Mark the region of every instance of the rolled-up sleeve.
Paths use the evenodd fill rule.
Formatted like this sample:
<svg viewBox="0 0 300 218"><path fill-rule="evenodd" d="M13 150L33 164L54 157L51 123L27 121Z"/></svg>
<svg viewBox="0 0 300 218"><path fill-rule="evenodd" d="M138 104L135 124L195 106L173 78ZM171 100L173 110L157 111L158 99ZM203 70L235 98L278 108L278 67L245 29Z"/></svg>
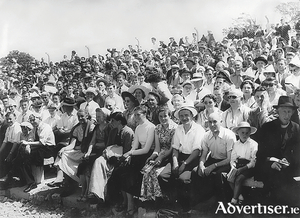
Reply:
<svg viewBox="0 0 300 218"><path fill-rule="evenodd" d="M180 144L180 137L179 139L180 135L180 129L177 127L175 131L173 139L173 143L172 147L175 149L179 150Z"/></svg>

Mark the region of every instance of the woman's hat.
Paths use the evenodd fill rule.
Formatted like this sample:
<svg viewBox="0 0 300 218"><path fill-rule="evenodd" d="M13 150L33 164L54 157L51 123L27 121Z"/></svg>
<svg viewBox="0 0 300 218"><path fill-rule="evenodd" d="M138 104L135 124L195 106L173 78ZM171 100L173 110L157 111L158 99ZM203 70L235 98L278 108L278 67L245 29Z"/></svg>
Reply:
<svg viewBox="0 0 300 218"><path fill-rule="evenodd" d="M136 97L129 92L127 91L125 91L121 93L121 95L124 101L125 101L125 98L128 97L129 97L134 104L136 108L139 104L139 102Z"/></svg>
<svg viewBox="0 0 300 218"><path fill-rule="evenodd" d="M150 94L156 97L157 100L158 98L158 104L162 103L161 102L161 96L156 92L152 91L147 94L150 95Z"/></svg>
<svg viewBox="0 0 300 218"><path fill-rule="evenodd" d="M237 135L238 135L237 131L241 128L250 128L250 133L251 135L255 133L257 130L258 129L249 125L251 124L247 123L249 122L243 121L239 123L238 126L235 127L231 130Z"/></svg>
<svg viewBox="0 0 300 218"><path fill-rule="evenodd" d="M298 108L291 97L289 96L280 96L278 101L278 105L274 105L273 107L277 109L277 108L282 107L290 107L294 109L297 109Z"/></svg>
<svg viewBox="0 0 300 218"><path fill-rule="evenodd" d="M61 106L73 106L71 107L75 106L76 102L75 102L74 98L68 97L66 97L61 104Z"/></svg>
<svg viewBox="0 0 300 218"><path fill-rule="evenodd" d="M189 110L192 114L193 118L194 117L197 115L197 111L193 106L189 106L185 105L187 106L183 106L179 109L175 111L174 115L178 120L179 118L179 112L183 110Z"/></svg>
<svg viewBox="0 0 300 218"><path fill-rule="evenodd" d="M127 78L127 74L125 70L120 70L116 75L116 77L119 77L117 76L121 74L124 75L125 80Z"/></svg>
<svg viewBox="0 0 300 218"><path fill-rule="evenodd" d="M260 56L256 58L253 60L255 64L259 61L263 61L267 66L268 63L267 58L263 55L261 56Z"/></svg>
<svg viewBox="0 0 300 218"><path fill-rule="evenodd" d="M128 92L130 92L132 94L138 89L142 90L144 92L145 96L145 97L149 95L148 94L150 91L151 90L146 87L142 85L135 85L131 86L128 90Z"/></svg>
<svg viewBox="0 0 300 218"><path fill-rule="evenodd" d="M108 82L107 80L101 78L96 81L96 85L99 86L99 83L102 82L106 85L104 86L107 86Z"/></svg>
<svg viewBox="0 0 300 218"><path fill-rule="evenodd" d="M31 131L33 128L33 127L31 123L27 122L23 122L19 125L22 127L26 127L30 129Z"/></svg>
<svg viewBox="0 0 300 218"><path fill-rule="evenodd" d="M195 65L195 61L191 58L189 58L186 60L184 61L186 62L190 61L193 65Z"/></svg>

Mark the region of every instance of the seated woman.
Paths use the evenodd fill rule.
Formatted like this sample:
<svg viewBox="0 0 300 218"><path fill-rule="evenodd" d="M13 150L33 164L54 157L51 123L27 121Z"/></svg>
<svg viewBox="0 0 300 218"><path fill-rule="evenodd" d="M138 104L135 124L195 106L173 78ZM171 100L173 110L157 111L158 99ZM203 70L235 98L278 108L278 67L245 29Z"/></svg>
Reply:
<svg viewBox="0 0 300 218"><path fill-rule="evenodd" d="M57 176L52 185L59 185L62 183L63 173L66 175L65 178L66 182L65 189L61 194L62 197L65 197L73 193L77 189L73 189L78 185L72 181L74 180L79 183L79 179L77 175L77 169L88 149L92 135L92 122L88 120L88 113L86 110L80 109L77 113L79 123L72 129L69 145L65 147L60 150L53 166L57 166L58 168Z"/></svg>
<svg viewBox="0 0 300 218"><path fill-rule="evenodd" d="M126 109L123 113L127 121L127 125L134 131L137 125L135 122L134 117L134 108L138 106L139 104L139 102L136 97L131 94L130 92L124 91L123 93L122 91L122 96L124 103L124 105Z"/></svg>
<svg viewBox="0 0 300 218"><path fill-rule="evenodd" d="M123 155L125 157L128 164L123 167L120 167L115 173L114 177L114 181L117 181L122 191L126 192L127 206L127 215L133 215L135 211L133 196L140 196L141 185L142 179L142 175L140 171L144 165L147 159L150 155L150 150L153 144L154 138L154 131L155 127L154 124L147 120L146 115L149 109L143 105L135 108L134 113L135 118L138 124L139 124L135 130L134 139L131 150L127 152Z"/></svg>
<svg viewBox="0 0 300 218"><path fill-rule="evenodd" d="M111 121L111 125L113 129L109 133L107 145L109 145L104 151L102 156L98 157L95 161L92 168L89 186L89 192L95 195L101 201L106 201L107 194L106 189L107 191L107 184L113 171L116 164L116 158L114 157L119 157L123 155L123 152L126 152L130 150L133 139L134 133L132 129L127 126L127 122L124 116L121 112L116 112L110 115Z"/></svg>
<svg viewBox="0 0 300 218"><path fill-rule="evenodd" d="M222 114L222 111L217 108L216 105L216 98L214 95L210 94L204 96L201 102L205 105L205 109L199 113L197 117L197 122L195 122L199 124L206 130L204 131L208 131L209 130L208 121L208 116L213 113L216 112Z"/></svg>
<svg viewBox="0 0 300 218"><path fill-rule="evenodd" d="M93 135L89 146L87 151L83 157L83 161L79 164L77 172L77 177L78 175L80 179L80 183L82 187L82 192L81 196L76 200L81 201L86 201L89 188L89 182L91 173L91 169L96 159L101 156L106 147L106 146L109 130L110 129L107 123L107 119L110 114L109 110L105 108L97 108L96 111L96 119L97 123L93 131Z"/></svg>
<svg viewBox="0 0 300 218"><path fill-rule="evenodd" d="M239 137L239 140L234 144L233 149L231 155L231 160L230 162L231 166L231 170L228 175L228 180L230 185L233 190L233 197L231 201L232 204L241 204L244 199L241 193L242 185L245 179L252 177L254 174L254 169L256 161L256 155L258 148L258 143L249 137L256 132L256 128L250 126L250 124L246 122L242 122L231 131L235 132Z"/></svg>
<svg viewBox="0 0 300 218"><path fill-rule="evenodd" d="M155 131L155 149L151 156L146 161L148 167L155 166L150 171L144 173L142 185L141 190L141 196L143 200L154 200L158 197L162 197L162 191L158 182L158 177L165 167L171 160L171 156L172 150L171 144L177 125L170 117L171 116L171 112L167 107L163 107L158 110L158 115L160 123L156 126Z"/></svg>

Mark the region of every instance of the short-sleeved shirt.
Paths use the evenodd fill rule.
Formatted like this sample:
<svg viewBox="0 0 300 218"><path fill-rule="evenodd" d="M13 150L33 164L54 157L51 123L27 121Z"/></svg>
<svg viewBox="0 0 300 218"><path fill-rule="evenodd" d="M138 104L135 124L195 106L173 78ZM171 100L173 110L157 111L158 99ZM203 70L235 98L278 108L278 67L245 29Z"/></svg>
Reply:
<svg viewBox="0 0 300 218"><path fill-rule="evenodd" d="M20 136L22 132L20 124L17 122L16 121L13 125L8 127L6 131L4 140L3 142L19 143L20 141Z"/></svg>
<svg viewBox="0 0 300 218"><path fill-rule="evenodd" d="M230 130L223 127L220 127L219 135L216 138L211 131L206 132L203 138L202 145L203 150L205 150L209 152L211 152L211 156L212 158L222 160L227 158L227 152L232 150L233 146L236 141L236 137L234 133Z"/></svg>
<svg viewBox="0 0 300 218"><path fill-rule="evenodd" d="M202 126L192 121L192 125L189 131L186 134L183 125L179 125L175 130L174 139L172 147L175 149L179 150L180 153L186 154L190 154L195 150L197 149L202 150L201 144L202 142L203 136L205 133L205 131Z"/></svg>
<svg viewBox="0 0 300 218"><path fill-rule="evenodd" d="M232 109L231 107L224 112L222 116L223 124L222 122L223 127L230 129L237 126L240 122L249 120L248 119L249 114L251 110L251 109L244 105L241 105L238 109L237 111L238 112L233 115Z"/></svg>
<svg viewBox="0 0 300 218"><path fill-rule="evenodd" d="M61 120L58 120L57 124L57 128L62 128L66 131L71 131L71 130L78 122L78 118L76 112L76 110L74 109L70 116L66 113L63 113L60 119Z"/></svg>
<svg viewBox="0 0 300 218"><path fill-rule="evenodd" d="M41 122L38 127L37 130L38 135L39 139L40 142L44 145L50 146L54 146L55 144L55 138L54 134L50 125L45 123Z"/></svg>
<svg viewBox="0 0 300 218"><path fill-rule="evenodd" d="M251 168L255 166L256 159L256 155L258 148L258 143L252 139L250 138L249 138L243 143L239 140L236 142L235 142L231 155L231 165L237 158L241 158L249 160L250 162L247 164L248 168Z"/></svg>

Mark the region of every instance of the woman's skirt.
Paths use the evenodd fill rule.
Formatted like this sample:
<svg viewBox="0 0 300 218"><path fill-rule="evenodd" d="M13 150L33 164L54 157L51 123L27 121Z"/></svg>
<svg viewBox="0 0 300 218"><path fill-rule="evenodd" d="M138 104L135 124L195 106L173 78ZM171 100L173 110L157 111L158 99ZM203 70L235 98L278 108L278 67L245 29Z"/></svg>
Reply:
<svg viewBox="0 0 300 218"><path fill-rule="evenodd" d="M79 182L79 177L77 176L77 172L79 164L82 162L82 158L84 155L85 154L80 151L82 150L67 150L62 153L61 157L57 157L55 161L54 166L58 166L61 170L74 180L78 182Z"/></svg>

